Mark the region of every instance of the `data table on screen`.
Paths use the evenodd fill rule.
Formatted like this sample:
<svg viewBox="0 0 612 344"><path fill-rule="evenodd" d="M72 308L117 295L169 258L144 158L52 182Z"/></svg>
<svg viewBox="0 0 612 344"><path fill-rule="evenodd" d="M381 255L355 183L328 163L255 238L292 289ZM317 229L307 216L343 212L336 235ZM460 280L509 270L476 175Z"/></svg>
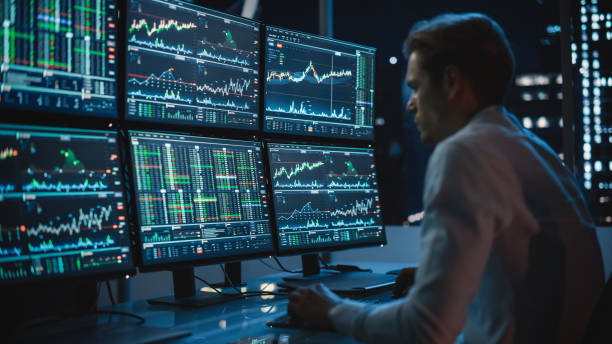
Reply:
<svg viewBox="0 0 612 344"><path fill-rule="evenodd" d="M249 254L273 250L269 220L268 203L263 168L261 144L257 142L202 138L192 136L130 131L131 143L136 185L136 193L140 223L140 237L145 264L157 264L189 260L206 259L242 254Z"/></svg>
<svg viewBox="0 0 612 344"><path fill-rule="evenodd" d="M0 108L42 111L50 113L56 113L117 118L116 98L117 94L117 10L115 0L83 0L47 1L37 0L35 1L0 1L0 13L2 37L0 41Z"/></svg>

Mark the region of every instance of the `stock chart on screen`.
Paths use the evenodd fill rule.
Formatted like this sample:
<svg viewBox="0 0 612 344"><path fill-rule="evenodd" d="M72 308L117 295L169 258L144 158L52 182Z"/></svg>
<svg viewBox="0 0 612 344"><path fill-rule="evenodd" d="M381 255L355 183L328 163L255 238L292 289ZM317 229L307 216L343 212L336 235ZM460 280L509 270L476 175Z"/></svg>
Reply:
<svg viewBox="0 0 612 344"><path fill-rule="evenodd" d="M117 117L116 94L116 73L117 12L115 0L43 0L17 1L1 0L0 5L0 14L2 22L0 45L0 108L8 108L107 117Z"/></svg>
<svg viewBox="0 0 612 344"><path fill-rule="evenodd" d="M249 20L224 14L180 1L142 0L130 0L127 18L127 110L126 119L193 125L257 130L258 126L259 90L258 72L260 31L257 23Z"/></svg>
<svg viewBox="0 0 612 344"><path fill-rule="evenodd" d="M80 275L128 270L132 267L122 185L117 138L117 134L112 132L0 125L0 168L2 172L0 179L0 281L12 280L41 279L55 276Z"/></svg>
<svg viewBox="0 0 612 344"><path fill-rule="evenodd" d="M270 228L268 204L263 168L261 143L256 142L203 138L199 137L134 131L130 131L131 144L136 183L136 195L140 217L140 234L144 265L211 259L222 257L274 251Z"/></svg>
<svg viewBox="0 0 612 344"><path fill-rule="evenodd" d="M289 250L347 246L351 245L384 243L385 239L374 159L373 149L308 146L285 144L269 144L268 148L275 214L278 231L279 250Z"/></svg>
<svg viewBox="0 0 612 344"><path fill-rule="evenodd" d="M369 140L373 140L374 96L374 71L375 49L367 47L303 33L299 33L273 27L266 27L265 104L265 132Z"/></svg>

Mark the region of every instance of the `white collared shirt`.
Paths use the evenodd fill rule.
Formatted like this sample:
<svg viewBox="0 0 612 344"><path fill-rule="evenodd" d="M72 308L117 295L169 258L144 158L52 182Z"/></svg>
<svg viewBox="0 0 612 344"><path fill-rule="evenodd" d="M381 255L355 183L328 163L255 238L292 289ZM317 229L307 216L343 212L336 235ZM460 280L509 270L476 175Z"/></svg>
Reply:
<svg viewBox="0 0 612 344"><path fill-rule="evenodd" d="M517 119L500 106L492 106L481 111L462 129L437 145L428 164L424 189L425 214L421 235L422 257L410 295L406 298L382 305L372 305L346 300L333 307L329 313L337 331L364 341L380 343L514 343L539 342L572 343L579 342L604 283L602 258L593 223L575 180L548 145L521 126Z"/></svg>

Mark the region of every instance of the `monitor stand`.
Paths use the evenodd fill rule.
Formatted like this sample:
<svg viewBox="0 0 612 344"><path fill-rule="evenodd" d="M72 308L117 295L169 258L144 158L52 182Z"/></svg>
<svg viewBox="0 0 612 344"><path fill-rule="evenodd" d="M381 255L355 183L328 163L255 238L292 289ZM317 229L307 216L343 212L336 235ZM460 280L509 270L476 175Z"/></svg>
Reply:
<svg viewBox="0 0 612 344"><path fill-rule="evenodd" d="M325 272L321 273L317 254L309 254L302 257L303 276L292 276L283 278L284 282L278 285L286 288L293 289L301 287L306 287L316 283L322 283L335 292L349 294L360 294L392 288L396 279L394 275L375 273L368 271Z"/></svg>
<svg viewBox="0 0 612 344"><path fill-rule="evenodd" d="M173 285L174 295L150 299L146 299L148 303L154 305L166 305L193 308L198 308L233 300L243 297L233 289L223 295L216 292L206 292L196 291L195 284L194 267L189 267L173 270ZM226 276L224 283L215 285L215 287L219 286L220 288L229 287L232 285L237 286L245 285L241 283L241 266L239 262L225 264L226 274L231 278L231 282Z"/></svg>
<svg viewBox="0 0 612 344"><path fill-rule="evenodd" d="M321 272L320 267L318 254L307 254L301 256L302 264L302 276L292 276L282 277L286 281L301 281L312 280L314 281L323 278L340 274L340 272L332 271Z"/></svg>

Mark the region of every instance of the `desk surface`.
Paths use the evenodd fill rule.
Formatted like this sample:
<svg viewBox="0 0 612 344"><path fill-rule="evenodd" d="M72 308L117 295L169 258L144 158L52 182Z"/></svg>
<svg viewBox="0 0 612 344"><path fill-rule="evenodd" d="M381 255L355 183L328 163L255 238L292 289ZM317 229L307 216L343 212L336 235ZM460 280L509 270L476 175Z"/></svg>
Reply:
<svg viewBox="0 0 612 344"><path fill-rule="evenodd" d="M264 295L251 297L197 309L181 308L170 306L149 305L145 300L126 303L107 308L109 310L128 312L136 314L146 319L146 326L182 330L191 332L191 336L173 341L172 343L270 343L276 342L281 343L357 343L351 338L339 335L335 333L289 329L269 328L266 323L286 313L287 305L287 296ZM276 283L289 274L277 274L247 281L249 290L256 290L277 291ZM366 265L376 272L382 272L402 267L396 263L371 263ZM372 302L387 295L380 294L369 296L363 300ZM124 321L128 322L133 320L113 316L113 321Z"/></svg>

